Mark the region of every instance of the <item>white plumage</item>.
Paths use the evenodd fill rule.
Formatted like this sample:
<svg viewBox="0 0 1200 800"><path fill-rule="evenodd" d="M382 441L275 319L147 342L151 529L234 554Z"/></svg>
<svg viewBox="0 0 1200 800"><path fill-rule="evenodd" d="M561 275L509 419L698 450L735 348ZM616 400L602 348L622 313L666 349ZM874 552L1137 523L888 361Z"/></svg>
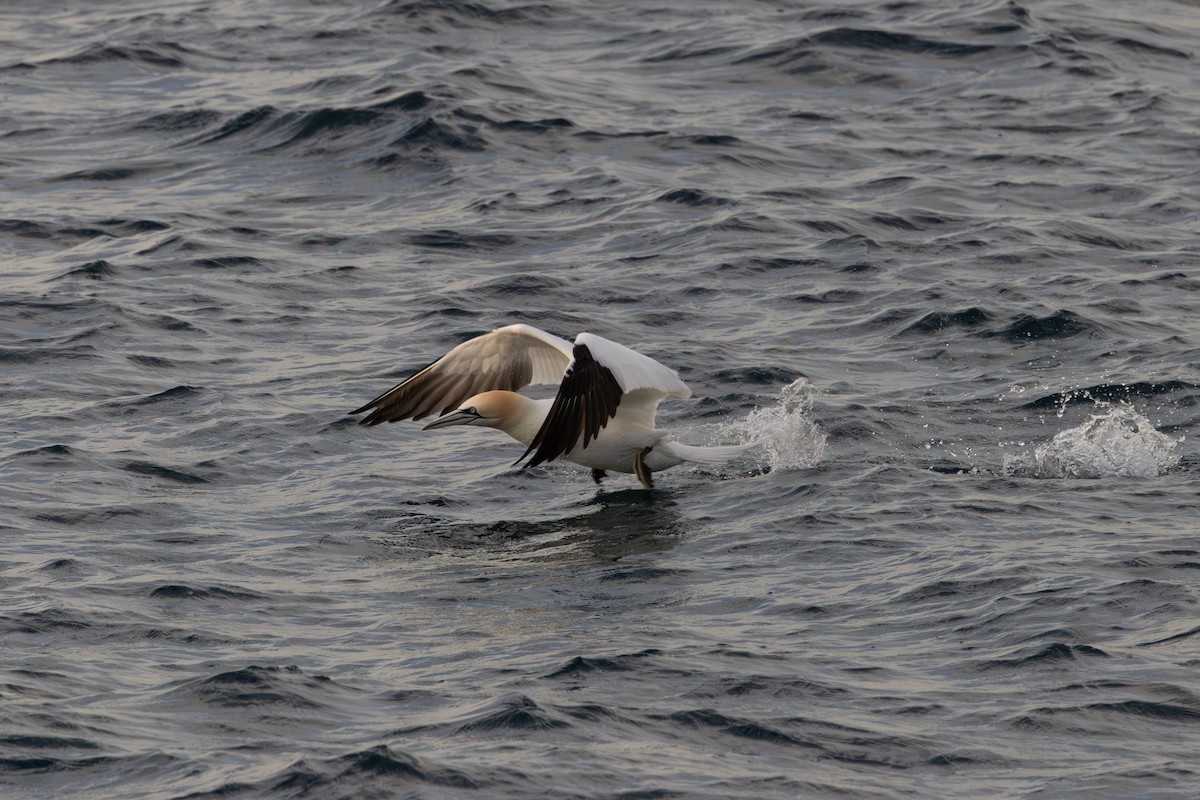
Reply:
<svg viewBox="0 0 1200 800"><path fill-rule="evenodd" d="M746 446L706 447L682 445L654 426L658 402L667 397L690 398L691 392L674 371L642 354L592 333L580 333L573 344L532 326L520 324L503 327L460 344L439 359L352 413L372 412L360 422L369 425L405 419L420 419L436 412L442 415L424 428L469 425L498 428L528 447L519 460L530 466L560 458L591 468L597 484L608 471L635 473L646 488L652 488L652 473L688 461L718 464L737 455ZM559 384L554 400L533 400L516 392L530 384Z"/></svg>

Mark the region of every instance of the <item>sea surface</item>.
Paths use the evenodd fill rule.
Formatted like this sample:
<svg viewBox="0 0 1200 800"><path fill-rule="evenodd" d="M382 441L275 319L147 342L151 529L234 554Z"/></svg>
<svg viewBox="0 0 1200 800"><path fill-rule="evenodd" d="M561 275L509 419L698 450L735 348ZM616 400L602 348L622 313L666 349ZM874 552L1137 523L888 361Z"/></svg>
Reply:
<svg viewBox="0 0 1200 800"><path fill-rule="evenodd" d="M738 798L1187 798L1200 795L1200 10L1194 0L1124 3L1004 0L695 1L332 0L49 0L0 6L0 795L7 799ZM658 421L686 443L758 445L724 468L679 466L646 491L628 474L598 485L571 463L514 469L522 447L495 431L361 425L347 413L467 338L518 321L570 338L591 330L677 368L695 396L662 404Z"/></svg>

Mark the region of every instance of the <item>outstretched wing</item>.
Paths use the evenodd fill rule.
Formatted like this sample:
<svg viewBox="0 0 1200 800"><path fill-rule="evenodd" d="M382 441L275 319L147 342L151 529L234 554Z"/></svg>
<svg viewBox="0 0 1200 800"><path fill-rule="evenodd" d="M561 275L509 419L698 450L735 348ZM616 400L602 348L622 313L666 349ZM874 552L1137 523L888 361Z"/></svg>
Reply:
<svg viewBox="0 0 1200 800"><path fill-rule="evenodd" d="M500 328L460 344L443 356L402 382L351 413L355 414L374 409L360 424L371 425L405 419L420 419L436 412L444 414L459 407L467 399L481 392L500 389L514 391L530 384L554 384L559 382L571 357L571 343L528 325L518 324Z"/></svg>
<svg viewBox="0 0 1200 800"><path fill-rule="evenodd" d="M571 452L582 436L584 449L614 417L623 400L630 406L623 414L632 423L653 428L655 410L659 401L666 396L689 397L691 392L674 371L642 354L593 334L581 333L577 338L557 395L542 425L518 463L528 457L527 468Z"/></svg>

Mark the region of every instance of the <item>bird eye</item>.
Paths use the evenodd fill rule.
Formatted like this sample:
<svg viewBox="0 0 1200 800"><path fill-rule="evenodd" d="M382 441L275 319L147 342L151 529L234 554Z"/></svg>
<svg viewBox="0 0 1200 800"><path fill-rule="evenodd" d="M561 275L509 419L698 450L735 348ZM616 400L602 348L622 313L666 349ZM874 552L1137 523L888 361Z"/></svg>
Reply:
<svg viewBox="0 0 1200 800"><path fill-rule="evenodd" d="M472 415L476 416L480 416L480 415L476 408L473 406L466 409L466 413Z"/></svg>

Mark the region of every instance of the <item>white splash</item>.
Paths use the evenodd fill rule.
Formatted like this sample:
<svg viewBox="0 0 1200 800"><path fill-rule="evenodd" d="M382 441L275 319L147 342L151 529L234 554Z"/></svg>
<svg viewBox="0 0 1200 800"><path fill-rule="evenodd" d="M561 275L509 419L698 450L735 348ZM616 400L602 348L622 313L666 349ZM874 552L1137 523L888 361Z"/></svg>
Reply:
<svg viewBox="0 0 1200 800"><path fill-rule="evenodd" d="M1163 474L1180 462L1179 442L1183 440L1170 438L1156 430L1151 422L1128 405L1116 405L1101 413L1096 414L1080 426L1060 432L1051 440L1028 451L1005 457L1004 468L1005 475L1048 478L1153 477Z"/></svg>
<svg viewBox="0 0 1200 800"><path fill-rule="evenodd" d="M814 394L803 377L782 388L777 404L753 409L744 419L728 423L727 434L761 446L766 453L771 470L813 467L823 459L827 441L826 434L809 418Z"/></svg>

